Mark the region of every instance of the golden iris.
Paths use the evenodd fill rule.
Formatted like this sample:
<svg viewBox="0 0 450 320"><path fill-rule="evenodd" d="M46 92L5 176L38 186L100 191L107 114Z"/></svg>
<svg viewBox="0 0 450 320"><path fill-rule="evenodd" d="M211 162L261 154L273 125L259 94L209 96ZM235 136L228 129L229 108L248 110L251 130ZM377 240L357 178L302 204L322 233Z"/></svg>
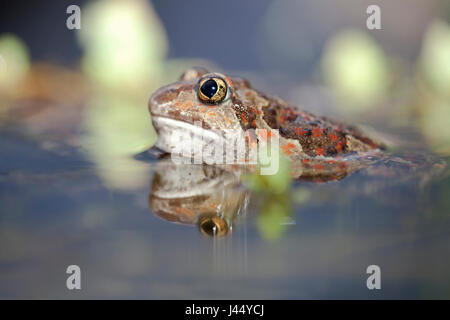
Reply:
<svg viewBox="0 0 450 320"><path fill-rule="evenodd" d="M211 214L200 218L199 222L198 222L201 233L206 236L216 237L220 237L223 236L227 234L229 230L227 222L222 218L214 214Z"/></svg>
<svg viewBox="0 0 450 320"><path fill-rule="evenodd" d="M200 79L198 86L198 97L204 102L210 104L216 104L222 102L226 98L228 89L225 80L218 77L207 77Z"/></svg>

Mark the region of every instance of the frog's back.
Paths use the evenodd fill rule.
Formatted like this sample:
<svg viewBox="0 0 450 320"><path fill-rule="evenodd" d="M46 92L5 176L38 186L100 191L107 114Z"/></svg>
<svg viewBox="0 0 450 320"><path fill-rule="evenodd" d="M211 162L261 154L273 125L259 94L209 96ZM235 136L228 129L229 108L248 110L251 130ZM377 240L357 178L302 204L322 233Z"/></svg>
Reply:
<svg viewBox="0 0 450 320"><path fill-rule="evenodd" d="M301 110L297 107L290 105L280 98L268 96L251 88L249 84L237 89L232 97L233 107L244 129L260 127L279 130L282 150L288 156L301 154L307 157L322 157L333 158L358 153L364 153L374 150L384 149L382 143L376 141L363 134L360 130L353 126L348 126L321 116L317 116L311 113Z"/></svg>

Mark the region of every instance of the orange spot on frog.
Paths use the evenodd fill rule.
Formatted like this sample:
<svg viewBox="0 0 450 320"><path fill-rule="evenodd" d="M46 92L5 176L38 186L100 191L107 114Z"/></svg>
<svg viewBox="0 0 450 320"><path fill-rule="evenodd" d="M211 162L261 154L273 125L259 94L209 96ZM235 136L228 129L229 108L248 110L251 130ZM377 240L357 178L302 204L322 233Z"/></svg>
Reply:
<svg viewBox="0 0 450 320"><path fill-rule="evenodd" d="M323 131L323 129L321 128L315 128L312 130L314 137L320 137L322 135Z"/></svg>
<svg viewBox="0 0 450 320"><path fill-rule="evenodd" d="M291 143L287 143L287 144L281 146L283 152L287 155L291 155L293 153L292 150L293 149L295 148L295 145Z"/></svg>

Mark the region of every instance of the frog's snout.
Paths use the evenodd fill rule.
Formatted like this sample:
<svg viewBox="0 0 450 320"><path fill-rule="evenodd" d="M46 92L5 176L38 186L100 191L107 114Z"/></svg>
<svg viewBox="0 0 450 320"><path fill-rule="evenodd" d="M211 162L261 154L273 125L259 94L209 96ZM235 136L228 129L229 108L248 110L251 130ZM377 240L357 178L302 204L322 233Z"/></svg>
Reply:
<svg viewBox="0 0 450 320"><path fill-rule="evenodd" d="M162 107L166 107L167 108L169 103L175 98L176 98L175 93L175 92L171 87L173 86L169 85L160 88L152 94L149 100L148 106L150 114L154 116L158 109Z"/></svg>
<svg viewBox="0 0 450 320"><path fill-rule="evenodd" d="M189 82L187 83L175 83L164 86L160 88L152 94L149 100L149 110L152 114L158 110L167 109L165 110L175 109L175 103L184 97L184 99L191 98L190 94L194 88L194 83Z"/></svg>

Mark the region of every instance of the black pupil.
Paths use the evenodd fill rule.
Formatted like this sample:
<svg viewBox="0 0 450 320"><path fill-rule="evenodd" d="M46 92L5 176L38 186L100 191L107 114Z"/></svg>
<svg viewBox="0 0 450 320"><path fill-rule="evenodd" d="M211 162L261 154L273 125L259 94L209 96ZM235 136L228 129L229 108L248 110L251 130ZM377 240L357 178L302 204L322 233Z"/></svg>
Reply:
<svg viewBox="0 0 450 320"><path fill-rule="evenodd" d="M209 79L202 84L200 89L203 94L209 98L212 98L217 91L218 87L216 81L212 79Z"/></svg>
<svg viewBox="0 0 450 320"><path fill-rule="evenodd" d="M212 221L205 221L201 226L201 227L206 234L210 236L215 236L218 231L217 229L218 229L217 225Z"/></svg>

